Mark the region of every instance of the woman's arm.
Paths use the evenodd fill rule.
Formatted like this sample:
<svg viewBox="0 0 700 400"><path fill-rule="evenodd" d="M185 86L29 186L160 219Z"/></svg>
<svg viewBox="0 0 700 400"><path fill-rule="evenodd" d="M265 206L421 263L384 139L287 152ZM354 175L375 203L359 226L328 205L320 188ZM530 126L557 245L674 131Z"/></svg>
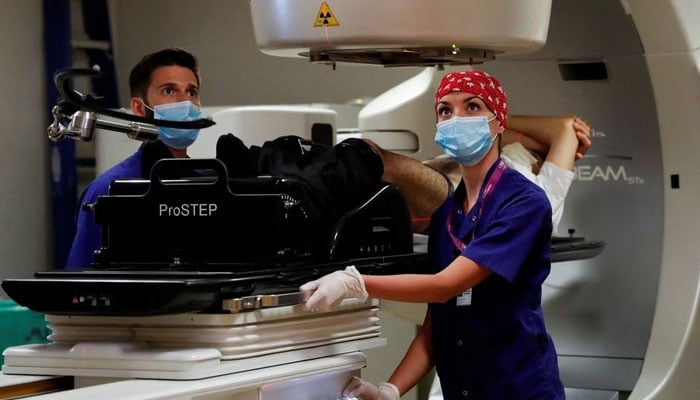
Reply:
<svg viewBox="0 0 700 400"><path fill-rule="evenodd" d="M343 395L354 398L381 400L397 400L417 384L419 380L427 374L433 366L432 339L432 324L429 310L423 324L403 358L395 370L388 382L382 383L376 386L357 377L353 377L343 390Z"/></svg>
<svg viewBox="0 0 700 400"><path fill-rule="evenodd" d="M349 266L344 270L335 271L316 280L308 282L300 287L300 291L310 293L304 307L309 309L324 308L337 304L344 298L356 298L364 300L370 297L388 300L421 303L440 303L445 302L479 283L491 274L490 270L479 265L464 256L459 256L443 270L437 274L367 275L361 275L354 266Z"/></svg>
<svg viewBox="0 0 700 400"><path fill-rule="evenodd" d="M432 320L430 310L428 310L423 323L403 358L387 382L394 384L402 395L406 393L418 383L418 381L430 371L434 364L432 344Z"/></svg>
<svg viewBox="0 0 700 400"><path fill-rule="evenodd" d="M491 271L484 267L480 266L470 259L463 256L459 256L443 270L436 274L371 275L363 275L364 284L369 297L398 301L421 303L442 303L462 293L477 284L490 275Z"/></svg>

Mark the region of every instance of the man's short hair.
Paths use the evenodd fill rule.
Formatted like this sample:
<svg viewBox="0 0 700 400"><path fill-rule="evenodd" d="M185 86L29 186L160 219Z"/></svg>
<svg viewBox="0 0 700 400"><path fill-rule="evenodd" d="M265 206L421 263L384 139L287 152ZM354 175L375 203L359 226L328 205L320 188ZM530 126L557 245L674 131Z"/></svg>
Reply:
<svg viewBox="0 0 700 400"><path fill-rule="evenodd" d="M153 71L160 67L169 66L179 66L190 69L194 74L199 86L200 80L196 57L192 54L185 50L180 48L167 48L144 56L132 69L129 76L129 83L131 96L145 99Z"/></svg>

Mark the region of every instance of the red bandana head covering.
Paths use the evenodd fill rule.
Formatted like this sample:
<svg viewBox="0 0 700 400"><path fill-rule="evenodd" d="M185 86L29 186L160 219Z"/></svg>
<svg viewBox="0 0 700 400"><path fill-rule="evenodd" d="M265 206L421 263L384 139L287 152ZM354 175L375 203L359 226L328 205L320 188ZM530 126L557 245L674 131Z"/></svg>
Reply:
<svg viewBox="0 0 700 400"><path fill-rule="evenodd" d="M505 92L500 83L494 77L483 71L474 70L474 71L453 72L446 75L442 78L435 95L435 108L442 97L451 92L465 92L473 94L479 97L496 115L496 117L504 127L507 127L507 100Z"/></svg>

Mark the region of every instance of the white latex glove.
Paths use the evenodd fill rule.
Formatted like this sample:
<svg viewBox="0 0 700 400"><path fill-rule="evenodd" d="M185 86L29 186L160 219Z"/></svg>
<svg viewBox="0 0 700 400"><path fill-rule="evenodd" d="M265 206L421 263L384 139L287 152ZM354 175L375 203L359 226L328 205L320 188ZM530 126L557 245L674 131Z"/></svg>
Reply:
<svg viewBox="0 0 700 400"><path fill-rule="evenodd" d="M364 400L400 400L400 394L398 388L393 384L386 382L380 383L378 387L357 377L353 377L351 381L345 387L342 394L347 397L355 397Z"/></svg>
<svg viewBox="0 0 700 400"><path fill-rule="evenodd" d="M359 272L354 266L348 266L345 270L341 270L333 272L322 277L317 280L306 283L300 287L300 291L305 292L312 292L306 303L306 309L321 308L327 308L337 304L345 298L357 298L364 301L368 298L368 294L365 288L364 281Z"/></svg>

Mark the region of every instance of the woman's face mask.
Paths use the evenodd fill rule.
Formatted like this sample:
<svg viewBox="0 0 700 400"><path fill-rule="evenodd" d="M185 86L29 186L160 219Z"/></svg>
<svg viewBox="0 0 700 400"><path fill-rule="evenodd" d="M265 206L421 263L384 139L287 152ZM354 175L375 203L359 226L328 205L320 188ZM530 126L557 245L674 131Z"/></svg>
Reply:
<svg viewBox="0 0 700 400"><path fill-rule="evenodd" d="M474 165L483 159L490 149L494 142L489 125L496 117L489 119L484 116L478 116L474 117L453 117L436 125L437 129L435 141L447 154L461 164L469 166Z"/></svg>
<svg viewBox="0 0 700 400"><path fill-rule="evenodd" d="M154 119L160 119L178 121L189 121L201 119L202 115L199 107L189 100L180 102L160 104L153 107ZM181 129L164 127L158 126L159 139L164 142L167 146L178 149L184 149L192 145L197 138L199 133L199 129Z"/></svg>

